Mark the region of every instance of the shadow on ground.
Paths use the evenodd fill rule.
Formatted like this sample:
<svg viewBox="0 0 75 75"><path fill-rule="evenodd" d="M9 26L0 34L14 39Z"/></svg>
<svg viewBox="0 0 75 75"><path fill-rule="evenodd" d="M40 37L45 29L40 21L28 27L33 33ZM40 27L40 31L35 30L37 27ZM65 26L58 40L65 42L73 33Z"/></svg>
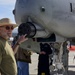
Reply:
<svg viewBox="0 0 75 75"><path fill-rule="evenodd" d="M75 66L74 65L70 65L67 67L71 68L75 68Z"/></svg>
<svg viewBox="0 0 75 75"><path fill-rule="evenodd" d="M75 71L69 70L68 73L68 75L75 75Z"/></svg>

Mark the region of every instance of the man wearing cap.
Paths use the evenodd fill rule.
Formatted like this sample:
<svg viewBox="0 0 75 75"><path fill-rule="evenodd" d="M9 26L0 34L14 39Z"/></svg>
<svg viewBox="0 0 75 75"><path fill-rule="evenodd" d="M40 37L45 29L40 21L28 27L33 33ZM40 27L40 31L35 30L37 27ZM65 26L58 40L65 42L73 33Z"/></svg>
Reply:
<svg viewBox="0 0 75 75"><path fill-rule="evenodd" d="M0 71L1 75L17 75L17 67L14 55L17 51L19 46L19 44L20 44L28 39L29 38L25 38L26 35L24 35L20 36L20 37L17 41L17 42L13 47L13 51L12 49L8 42L8 40L12 35L12 31L17 25L12 23L9 18L2 18L4 19L0 19Z"/></svg>

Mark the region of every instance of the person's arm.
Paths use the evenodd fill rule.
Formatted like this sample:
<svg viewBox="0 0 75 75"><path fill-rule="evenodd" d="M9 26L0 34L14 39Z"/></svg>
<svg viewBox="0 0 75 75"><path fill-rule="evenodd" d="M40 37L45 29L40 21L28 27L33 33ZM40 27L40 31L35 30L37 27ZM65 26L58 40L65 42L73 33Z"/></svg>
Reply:
<svg viewBox="0 0 75 75"><path fill-rule="evenodd" d="M25 37L27 35L23 35L21 36L20 36L15 44L12 48L13 48L14 53L15 55L18 50L20 44L25 41L29 39Z"/></svg>

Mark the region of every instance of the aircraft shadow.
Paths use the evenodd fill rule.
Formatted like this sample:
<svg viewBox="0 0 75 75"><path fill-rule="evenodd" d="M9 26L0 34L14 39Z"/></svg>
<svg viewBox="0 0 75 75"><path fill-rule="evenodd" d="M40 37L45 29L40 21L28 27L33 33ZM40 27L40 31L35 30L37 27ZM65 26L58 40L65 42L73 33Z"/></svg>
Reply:
<svg viewBox="0 0 75 75"><path fill-rule="evenodd" d="M75 66L74 65L70 65L67 67L71 68L75 68Z"/></svg>
<svg viewBox="0 0 75 75"><path fill-rule="evenodd" d="M75 71L69 70L68 71L68 75L75 75Z"/></svg>

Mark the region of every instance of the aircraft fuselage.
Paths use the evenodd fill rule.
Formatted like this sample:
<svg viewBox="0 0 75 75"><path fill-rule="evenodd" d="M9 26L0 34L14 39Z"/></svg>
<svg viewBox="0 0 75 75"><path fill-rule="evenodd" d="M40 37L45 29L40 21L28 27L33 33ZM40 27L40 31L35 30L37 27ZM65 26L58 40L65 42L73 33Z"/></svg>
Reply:
<svg viewBox="0 0 75 75"><path fill-rule="evenodd" d="M39 24L39 25L43 26L43 28L47 30L51 33L55 33L60 35L61 36L69 38L74 37L75 37L75 1L71 0L40 0L42 1L38 0L18 0L16 1L15 10L15 19L18 25L19 24L27 22L28 17L30 17L33 23Z"/></svg>

